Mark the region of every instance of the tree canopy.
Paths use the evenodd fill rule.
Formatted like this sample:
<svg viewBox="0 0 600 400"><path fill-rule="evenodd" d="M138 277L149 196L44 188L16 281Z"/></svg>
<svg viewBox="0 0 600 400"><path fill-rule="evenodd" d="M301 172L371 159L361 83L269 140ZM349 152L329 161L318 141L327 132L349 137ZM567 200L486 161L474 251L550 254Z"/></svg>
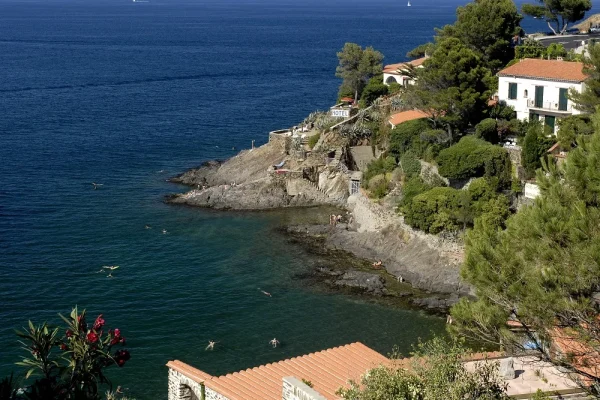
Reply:
<svg viewBox="0 0 600 400"><path fill-rule="evenodd" d="M512 0L477 0L457 9L457 21L452 25L447 25L437 32L437 41L452 37L458 39L481 57L485 65L495 73L506 65L514 56L513 37L522 35L522 29L520 25L522 18Z"/></svg>
<svg viewBox="0 0 600 400"><path fill-rule="evenodd" d="M336 76L343 79L342 87L351 90L354 94L355 101L359 99L359 94L363 89L369 80L374 76L381 73L382 67L383 55L371 47L363 48L357 44L353 43L346 43L341 51L337 53L339 64L336 70Z"/></svg>
<svg viewBox="0 0 600 400"><path fill-rule="evenodd" d="M417 82L406 91L410 102L419 109L428 110L433 114L434 119L440 120L452 127L460 129L470 124L475 124L481 120L487 108L487 104L495 81L490 70L486 66L478 54L456 38L446 38L437 43L435 51L424 63L424 68L418 70Z"/></svg>
<svg viewBox="0 0 600 400"><path fill-rule="evenodd" d="M522 13L538 18L544 18L550 28L554 34L564 34L568 28L568 24L578 21L584 18L586 12L592 8L591 0L537 0L538 4L523 4L522 9Z"/></svg>
<svg viewBox="0 0 600 400"><path fill-rule="evenodd" d="M538 171L537 180L542 193L531 206L525 207L508 219L504 231L477 219L474 229L466 235L466 258L461 272L462 278L476 289L478 300L463 300L451 310L455 323L452 328L461 335L509 347L534 351L543 359L588 378L591 383L598 385L600 372L589 370L598 365L600 346L599 310L596 298L600 289L600 144L600 133L596 132L585 140L580 140L577 148L570 152L566 161L561 167L545 162L545 169ZM561 351L554 351L557 338L567 339L567 343L575 343ZM507 328L507 320L512 320L521 327L521 332L513 332Z"/></svg>
<svg viewBox="0 0 600 400"><path fill-rule="evenodd" d="M584 72L589 75L589 79L586 80L583 91L580 93L573 89L569 90L569 97L575 104L575 108L585 113L595 113L596 107L600 105L600 42L589 46L589 56L584 61Z"/></svg>

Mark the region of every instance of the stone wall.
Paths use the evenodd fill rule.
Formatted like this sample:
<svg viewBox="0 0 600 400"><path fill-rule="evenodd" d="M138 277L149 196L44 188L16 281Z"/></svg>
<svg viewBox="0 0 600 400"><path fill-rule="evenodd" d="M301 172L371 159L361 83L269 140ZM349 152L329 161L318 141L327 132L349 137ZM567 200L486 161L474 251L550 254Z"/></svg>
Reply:
<svg viewBox="0 0 600 400"><path fill-rule="evenodd" d="M230 400L227 397L211 389L207 388L205 390L205 400Z"/></svg>
<svg viewBox="0 0 600 400"><path fill-rule="evenodd" d="M284 377L283 381L282 400L328 400L315 390L310 387L300 380L294 377Z"/></svg>
<svg viewBox="0 0 600 400"><path fill-rule="evenodd" d="M168 392L168 400L204 400L203 391L203 385L172 369L169 369Z"/></svg>

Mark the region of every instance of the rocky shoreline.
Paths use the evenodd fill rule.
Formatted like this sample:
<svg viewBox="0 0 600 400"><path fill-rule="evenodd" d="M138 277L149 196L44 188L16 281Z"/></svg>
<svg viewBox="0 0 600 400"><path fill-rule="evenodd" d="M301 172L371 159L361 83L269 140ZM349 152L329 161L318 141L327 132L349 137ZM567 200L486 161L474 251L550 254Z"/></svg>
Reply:
<svg viewBox="0 0 600 400"><path fill-rule="evenodd" d="M349 174L343 168L331 167L334 163L323 165L323 153L315 152L299 161L289 151L289 137L275 138L265 145L249 150L245 150L225 162L212 161L173 178L171 182L187 185L194 188L186 193L169 196L166 201L170 203L226 210L261 211L300 207L333 206L348 210L352 218L351 224L325 225L289 225L282 230L292 240L305 246L310 251L320 253L332 262L317 268L305 277L323 282L331 289L371 295L379 297L401 299L402 303L442 313L462 296L470 295L470 288L464 285L459 276L459 267L462 260L462 247L459 241L445 239L415 231L403 223L402 218L396 214L393 207L397 199L390 198L389 204L372 202L362 191L348 196ZM375 260L382 260L384 269L376 271L370 265ZM349 153L349 149L337 148L338 157ZM283 170L273 167L283 163L289 168ZM351 264L350 268L339 263Z"/></svg>

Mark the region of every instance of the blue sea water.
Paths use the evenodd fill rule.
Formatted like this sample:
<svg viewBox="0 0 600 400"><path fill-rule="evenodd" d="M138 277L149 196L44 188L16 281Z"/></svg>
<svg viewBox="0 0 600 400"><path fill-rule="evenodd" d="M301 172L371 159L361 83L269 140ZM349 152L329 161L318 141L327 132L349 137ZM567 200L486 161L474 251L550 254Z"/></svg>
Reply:
<svg viewBox="0 0 600 400"><path fill-rule="evenodd" d="M294 278L311 267L310 257L302 248L290 243L274 229L291 215L284 213L224 213L164 205L164 195L186 189L164 182L168 177L209 159L229 157L255 140L259 145L267 140L267 131L294 125L315 109L327 109L335 99L339 81L335 78L336 52L348 41L373 46L386 54L386 63L404 60L407 51L432 38L434 27L453 22L458 0L413 0L411 9L401 1L379 0L368 1L182 0L136 3L124 0L74 1L0 1L0 377L9 374L21 353L13 331L31 320L58 322L57 314L76 304L94 314L103 313L110 327L119 327L127 337L132 359L126 367L111 374L115 384L123 385L138 399L166 399L166 361L178 358L216 375L359 340L386 354L396 345L406 353L417 340L443 330L443 320L417 311L397 309L356 297L328 293ZM96 272L103 265L120 265L112 280ZM209 338L220 342L214 352L203 351ZM267 343L275 336L283 346L273 350ZM539 21L527 20L525 26L543 28ZM260 295L258 287L273 293L273 299ZM104 184L94 191L91 181Z"/></svg>

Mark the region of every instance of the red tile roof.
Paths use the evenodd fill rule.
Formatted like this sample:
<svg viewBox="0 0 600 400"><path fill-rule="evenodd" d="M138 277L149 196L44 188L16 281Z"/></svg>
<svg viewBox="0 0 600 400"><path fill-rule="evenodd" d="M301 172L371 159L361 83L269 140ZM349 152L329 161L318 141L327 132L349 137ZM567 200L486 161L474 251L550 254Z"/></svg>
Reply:
<svg viewBox="0 0 600 400"><path fill-rule="evenodd" d="M398 70L403 70L408 68L408 65L412 65L413 67L417 67L421 66L426 59L426 57L422 57L417 59L406 62L387 65L383 67L383 72L389 74L399 74Z"/></svg>
<svg viewBox="0 0 600 400"><path fill-rule="evenodd" d="M388 120L394 127L404 122L410 121L412 120L430 117L430 115L422 111L418 110L411 110L407 111L403 111L392 115Z"/></svg>
<svg viewBox="0 0 600 400"><path fill-rule="evenodd" d="M383 364L388 365L390 360L359 342L277 362L218 377L214 377L177 360L168 362L167 366L195 381L203 383L206 387L222 394L232 400L280 400L282 395L283 378L290 376L311 381L314 389L326 398L332 400L340 398L334 394L341 387L346 387L349 380L359 381L361 376L368 370Z"/></svg>
<svg viewBox="0 0 600 400"><path fill-rule="evenodd" d="M500 71L497 76L513 76L527 78L564 81L575 82L581 82L589 78L583 71L583 63L579 62L572 62L555 60L533 59L523 59L515 64Z"/></svg>

